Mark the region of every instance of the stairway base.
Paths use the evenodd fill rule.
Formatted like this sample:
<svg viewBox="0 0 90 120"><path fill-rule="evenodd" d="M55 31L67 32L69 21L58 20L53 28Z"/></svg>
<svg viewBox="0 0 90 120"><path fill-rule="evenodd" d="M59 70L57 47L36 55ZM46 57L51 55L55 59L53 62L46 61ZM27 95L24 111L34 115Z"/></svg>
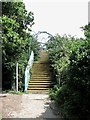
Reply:
<svg viewBox="0 0 90 120"><path fill-rule="evenodd" d="M30 93L37 94L48 94L49 92L49 90L29 90L26 92Z"/></svg>

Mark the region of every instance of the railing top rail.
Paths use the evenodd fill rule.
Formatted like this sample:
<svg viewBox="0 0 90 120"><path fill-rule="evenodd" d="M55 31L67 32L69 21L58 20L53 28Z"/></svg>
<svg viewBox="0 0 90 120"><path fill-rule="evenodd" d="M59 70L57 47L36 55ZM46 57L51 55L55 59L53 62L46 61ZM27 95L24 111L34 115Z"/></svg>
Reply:
<svg viewBox="0 0 90 120"><path fill-rule="evenodd" d="M34 59L34 52L32 51L29 59L28 64L25 71L25 91L27 91L28 86L28 82L30 79L30 70L32 67Z"/></svg>

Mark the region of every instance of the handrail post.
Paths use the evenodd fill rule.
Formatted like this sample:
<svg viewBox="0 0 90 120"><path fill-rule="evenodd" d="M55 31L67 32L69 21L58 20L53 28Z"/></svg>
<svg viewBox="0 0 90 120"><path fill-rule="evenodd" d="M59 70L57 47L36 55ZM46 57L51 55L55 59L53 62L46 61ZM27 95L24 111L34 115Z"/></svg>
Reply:
<svg viewBox="0 0 90 120"><path fill-rule="evenodd" d="M25 86L25 90L24 91L28 90L27 89L27 69L26 67L25 74L25 84L24 82Z"/></svg>
<svg viewBox="0 0 90 120"><path fill-rule="evenodd" d="M16 90L18 93L18 62L16 65Z"/></svg>

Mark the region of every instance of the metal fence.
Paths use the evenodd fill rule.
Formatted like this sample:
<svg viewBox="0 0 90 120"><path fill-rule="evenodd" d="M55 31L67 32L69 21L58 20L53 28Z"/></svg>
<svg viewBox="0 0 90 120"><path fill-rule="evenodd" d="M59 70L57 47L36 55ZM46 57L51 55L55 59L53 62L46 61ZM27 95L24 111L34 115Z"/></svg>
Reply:
<svg viewBox="0 0 90 120"><path fill-rule="evenodd" d="M25 71L25 86L24 90L26 93L28 86L28 84L30 80L30 71L31 71L34 60L34 52L32 51L29 59L28 64Z"/></svg>

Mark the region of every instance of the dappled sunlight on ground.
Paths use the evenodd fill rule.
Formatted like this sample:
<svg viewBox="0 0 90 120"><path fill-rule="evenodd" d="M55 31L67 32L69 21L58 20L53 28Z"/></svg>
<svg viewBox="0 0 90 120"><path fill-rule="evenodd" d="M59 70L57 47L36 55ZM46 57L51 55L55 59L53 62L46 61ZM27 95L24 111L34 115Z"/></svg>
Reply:
<svg viewBox="0 0 90 120"><path fill-rule="evenodd" d="M27 94L19 95L11 94L7 94L7 96L2 98L3 108L2 115L3 113L3 118L38 118L36 119L43 118L61 118L60 114L59 114L58 110L55 106L54 104L50 99L48 95L49 94ZM1 97L0 99L1 101Z"/></svg>

